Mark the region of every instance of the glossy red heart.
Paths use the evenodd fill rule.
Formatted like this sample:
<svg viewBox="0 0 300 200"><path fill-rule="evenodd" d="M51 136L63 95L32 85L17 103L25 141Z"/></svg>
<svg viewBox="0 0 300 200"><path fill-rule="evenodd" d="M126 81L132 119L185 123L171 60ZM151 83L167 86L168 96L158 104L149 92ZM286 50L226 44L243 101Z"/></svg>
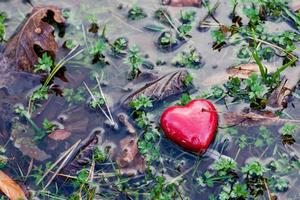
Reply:
<svg viewBox="0 0 300 200"><path fill-rule="evenodd" d="M210 101L203 99L198 99L192 101L185 106L172 106L166 109L163 113L160 120L161 126L167 138L187 150L192 151L198 154L203 154L207 149L214 138L217 127L218 121L218 117L217 112L214 106Z"/></svg>

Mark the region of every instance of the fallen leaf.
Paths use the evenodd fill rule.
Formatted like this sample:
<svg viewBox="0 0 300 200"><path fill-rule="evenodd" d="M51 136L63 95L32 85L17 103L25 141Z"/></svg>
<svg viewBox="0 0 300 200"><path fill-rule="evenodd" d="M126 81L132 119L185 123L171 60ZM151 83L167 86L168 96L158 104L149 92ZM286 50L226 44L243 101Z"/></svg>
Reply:
<svg viewBox="0 0 300 200"><path fill-rule="evenodd" d="M267 105L274 108L280 108L278 109L286 108L288 104L288 98L292 93L297 85L299 81L300 74L300 70L299 66L295 66L297 67L288 68L284 73L284 75L279 86L273 91L268 99L268 103Z"/></svg>
<svg viewBox="0 0 300 200"><path fill-rule="evenodd" d="M177 7L183 7L185 6L190 7L194 6L192 7L200 7L202 2L200 1L202 0L162 0L162 4L165 5L167 5Z"/></svg>
<svg viewBox="0 0 300 200"><path fill-rule="evenodd" d="M127 132L131 134L135 134L136 133L136 129L134 127L129 121L129 117L124 113L119 113L117 116L119 120L126 128Z"/></svg>
<svg viewBox="0 0 300 200"><path fill-rule="evenodd" d="M273 112L269 111L257 111L255 112L239 112L241 113L234 112L230 112L224 113L223 117L224 121L224 124L228 126L236 126L234 125L243 126L256 126L265 125L285 123L289 122L290 123L300 123L300 121L298 120L283 119L276 116Z"/></svg>
<svg viewBox="0 0 300 200"><path fill-rule="evenodd" d="M143 173L145 170L145 165L146 163L144 158L140 153L138 149L138 138L134 136L128 136L120 141L120 151L116 159L116 162L120 168L120 170L122 174L133 175L137 174L138 172Z"/></svg>
<svg viewBox="0 0 300 200"><path fill-rule="evenodd" d="M99 139L96 133L91 133L86 139L82 141L79 145L73 152L74 152L72 156L71 155L69 161L63 168L63 173L70 175L76 175L78 171L82 170L84 168L89 168L86 166L91 165L93 156L94 149L98 143Z"/></svg>
<svg viewBox="0 0 300 200"><path fill-rule="evenodd" d="M153 81L148 83L144 86L138 89L127 97L125 99L122 104L126 107L128 107L130 102L131 102L136 99L142 94L148 97L152 100L155 101L159 101L171 96L174 95L178 94L186 90L187 88L184 82L185 82L187 75L188 77L188 73L186 70L182 70L167 74Z"/></svg>
<svg viewBox="0 0 300 200"><path fill-rule="evenodd" d="M46 160L51 157L51 156L39 148L36 144L33 139L35 135L35 132L29 127L21 123L16 120L13 123L11 135L11 137L13 141L15 147L19 149L22 153L24 155L39 161L43 161Z"/></svg>
<svg viewBox="0 0 300 200"><path fill-rule="evenodd" d="M27 198L25 194L19 185L6 174L1 170L0 171L0 190L11 200L26 200Z"/></svg>
<svg viewBox="0 0 300 200"><path fill-rule="evenodd" d="M50 138L57 141L62 140L64 140L70 137L71 136L71 132L68 131L64 129L58 129L60 130L56 130L47 136Z"/></svg>
<svg viewBox="0 0 300 200"><path fill-rule="evenodd" d="M225 72L217 73L214 75L210 76L202 82L204 83L202 84L209 86L216 85L224 83L229 80L230 77L237 77L241 79L246 79L253 73L260 73L258 65L254 63L248 63L246 64L242 64L240 65L227 68ZM266 65L265 67L267 68L268 72L273 72L276 70L275 69L271 67Z"/></svg>
<svg viewBox="0 0 300 200"><path fill-rule="evenodd" d="M295 1L291 3L290 8L293 12L297 12L300 11L300 3Z"/></svg>
<svg viewBox="0 0 300 200"><path fill-rule="evenodd" d="M56 54L58 47L53 34L54 30L53 26L49 24L49 21L57 22L55 23L62 25L64 24L64 19L59 8L55 6L38 6L33 8L33 9L27 20L20 26L19 30L8 42L5 48L4 52L4 56L8 58L10 65L19 69L31 72L34 66L38 61L38 56L36 50L37 48L41 48L42 50L48 52L54 59Z"/></svg>

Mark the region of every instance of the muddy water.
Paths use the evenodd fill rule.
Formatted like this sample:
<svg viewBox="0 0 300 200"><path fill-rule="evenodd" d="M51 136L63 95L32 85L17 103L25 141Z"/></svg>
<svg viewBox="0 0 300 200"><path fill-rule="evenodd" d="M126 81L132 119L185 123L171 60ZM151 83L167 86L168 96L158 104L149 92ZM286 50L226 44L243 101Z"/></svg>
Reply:
<svg viewBox="0 0 300 200"><path fill-rule="evenodd" d="M39 1L32 1L33 5L50 3L71 11L65 36L58 39L61 46L66 39L73 39L79 42L83 48L88 49L96 40L95 36L87 31L89 26L88 17L92 15L97 21L101 29L107 24L107 35L109 39L113 40L121 36L128 38L130 46L137 45L143 54L148 56L148 60L154 63L159 60L167 61L167 65L161 66L155 66L154 73L158 75L178 70L170 64L173 57L179 52L192 46L197 48L201 55L205 64L201 69L188 69L193 76L195 88L193 96L197 95L214 85L220 84L227 80L222 79L226 68L242 63L236 56L239 49L235 46L229 46L219 51L212 50L213 42L209 31L200 33L194 26L191 39L174 52L164 53L158 50L155 43L160 34L144 30L145 25L156 23L152 16L154 11L160 7L158 0L123 1L111 0L72 0L60 1L56 0L48 1L43 0ZM48 161L55 161L60 154L79 140L84 139L96 128L104 128L103 141L116 142L127 135L123 126L116 131L104 124L105 118L101 113L95 112L88 108L86 102L76 106L69 106L62 97L53 95L44 107L35 113L34 119L39 126L45 117L51 121L59 121L62 116L66 116L64 126L73 133L72 137L62 143L51 143L44 141L40 146L52 157L43 162L33 161L37 165L43 164ZM86 53L77 57L66 65L68 84L57 79L55 83L59 84L63 88L74 88L83 87L83 81L93 88L96 84L90 77L92 72L96 72L102 76L102 82L107 83L102 87L109 100L115 121L119 112L128 112L120 107L120 99L129 94L123 90L128 83L127 76L129 68L122 60L109 58L110 65L103 67L95 65L91 65ZM239 166L243 166L246 161L257 159L264 163L278 159L285 153L289 158L294 157L299 158L299 140L290 147L283 146L280 137L278 130L280 126L276 124L267 126L270 131L274 141L269 147L257 148L252 144L241 150L235 142L242 134L253 139L259 137L259 126L250 128L240 127L234 127L238 132L237 138L230 136L221 122L216 141L211 145L211 149L237 160ZM163 140L161 150L166 176L171 178L179 175L198 163L199 167L193 172L186 174L186 181L183 186L186 196L192 199L199 199L199 194L206 200L210 193L220 193L219 187L200 190L194 179L203 174L213 161L213 155L204 156L199 163L196 156L183 151L167 140ZM0 10L7 12L9 18L6 38L13 34L31 8L30 4L23 4L18 0L0 1ZM283 193L278 193L279 199L299 199L299 171L285 174L283 175L290 181L289 190ZM10 144L8 146L12 160L10 161L11 171L17 178L21 173L15 166L22 166L21 172L26 174L30 159L24 156L22 162L15 158L23 155ZM128 7L135 4L141 5L149 16L145 19L130 23L126 18ZM224 24L230 24L231 20L227 17L231 11L230 1L222 1L215 17ZM284 30L292 30L289 24L268 22L265 25L269 32L276 32ZM220 113L239 110L246 105L236 104L225 106L223 102L216 102L217 109ZM299 109L300 101L294 98L294 107L290 106L286 111L293 119L300 119ZM157 121L163 108L174 103L180 96L173 98L174 102L170 101L164 102L151 113L152 118ZM206 8L185 8L197 11L196 23L207 14ZM173 18L178 19L182 8L168 8ZM180 171L174 170L174 163L184 163ZM271 66L280 66L280 59L272 59ZM35 184L30 180L23 182L32 188L36 188ZM22 98L15 98L17 103L26 103ZM62 52L57 59L58 60L65 55ZM12 98L3 96L3 101ZM176 26L180 24L178 20L174 20ZM118 9L119 5L123 5L123 9ZM132 90L137 86L133 85Z"/></svg>

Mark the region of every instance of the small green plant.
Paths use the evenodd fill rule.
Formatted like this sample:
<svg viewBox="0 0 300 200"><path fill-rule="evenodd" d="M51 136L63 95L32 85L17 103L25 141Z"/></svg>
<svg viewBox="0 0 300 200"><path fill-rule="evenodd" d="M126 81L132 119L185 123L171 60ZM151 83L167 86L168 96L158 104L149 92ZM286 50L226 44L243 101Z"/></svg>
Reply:
<svg viewBox="0 0 300 200"><path fill-rule="evenodd" d="M97 63L101 63L99 64L104 65L109 64L107 60L106 61L106 56L104 54L107 48L107 45L105 41L103 40L105 39L99 39L91 49L90 51L90 55L94 56L93 57L92 62L93 64Z"/></svg>
<svg viewBox="0 0 300 200"><path fill-rule="evenodd" d="M118 38L113 42L113 43L111 47L111 52L112 50L113 55L125 55L126 53L126 51L128 47L128 40L126 38L122 37Z"/></svg>
<svg viewBox="0 0 300 200"><path fill-rule="evenodd" d="M6 13L2 12L0 12L0 42L3 42L5 38L6 32L6 30L5 21L7 17Z"/></svg>
<svg viewBox="0 0 300 200"><path fill-rule="evenodd" d="M141 95L136 99L131 102L130 103L130 107L137 111L137 110L141 110L141 109L143 110L149 108L151 108L153 106L152 101L151 99L143 94Z"/></svg>
<svg viewBox="0 0 300 200"><path fill-rule="evenodd" d="M190 33L192 29L192 25L190 24L182 24L182 25L178 27L179 35L178 33L178 38L181 39L191 38L192 37L188 34Z"/></svg>
<svg viewBox="0 0 300 200"><path fill-rule="evenodd" d="M159 8L159 9L155 11L154 16L155 20L156 19L163 24L170 26L172 26L173 22L172 18L170 14L167 9L163 8Z"/></svg>
<svg viewBox="0 0 300 200"><path fill-rule="evenodd" d="M192 10L189 10L185 11L181 11L180 14L180 21L185 24L187 24L193 22L195 20L196 12Z"/></svg>
<svg viewBox="0 0 300 200"><path fill-rule="evenodd" d="M128 16L127 14L128 19L133 20L139 20L147 17L147 15L142 8L136 5L134 5L128 12Z"/></svg>
<svg viewBox="0 0 300 200"><path fill-rule="evenodd" d="M194 49L189 49L189 51L184 51L179 53L173 58L172 63L174 65L179 67L183 67L194 68L196 69L201 67L202 65L201 61L202 57L201 56L197 51L197 50L193 48Z"/></svg>
<svg viewBox="0 0 300 200"><path fill-rule="evenodd" d="M129 52L126 58L125 63L129 65L131 69L130 70L128 77L129 80L132 80L136 78L140 72L140 68L142 64L144 59L143 58L140 53L140 50L135 46L134 46L129 49Z"/></svg>
<svg viewBox="0 0 300 200"><path fill-rule="evenodd" d="M69 106L76 105L78 105L86 100L85 96L85 92L83 88L79 88L76 90L72 89L74 88L68 89L70 88L65 88L63 91L63 95L66 101L68 102Z"/></svg>
<svg viewBox="0 0 300 200"><path fill-rule="evenodd" d="M40 58L38 58L38 64L35 65L34 72L38 72L42 71L43 72L47 72L49 73L52 69L54 63L52 58L46 53L43 53L42 57Z"/></svg>
<svg viewBox="0 0 300 200"><path fill-rule="evenodd" d="M176 44L177 44L177 39L173 33L169 31L165 32L163 32L159 38L158 40L159 46L160 44L162 48L167 48L171 47Z"/></svg>
<svg viewBox="0 0 300 200"><path fill-rule="evenodd" d="M43 129L47 132L45 133L51 133L58 127L56 125L51 122L47 119L44 119L42 125L43 125Z"/></svg>
<svg viewBox="0 0 300 200"><path fill-rule="evenodd" d="M178 101L181 101L177 104L183 106L188 104L192 99L190 95L187 93L183 93L181 96L180 100Z"/></svg>
<svg viewBox="0 0 300 200"><path fill-rule="evenodd" d="M78 46L78 44L75 40L69 39L65 41L64 46L65 48L70 50L76 47L77 44Z"/></svg>

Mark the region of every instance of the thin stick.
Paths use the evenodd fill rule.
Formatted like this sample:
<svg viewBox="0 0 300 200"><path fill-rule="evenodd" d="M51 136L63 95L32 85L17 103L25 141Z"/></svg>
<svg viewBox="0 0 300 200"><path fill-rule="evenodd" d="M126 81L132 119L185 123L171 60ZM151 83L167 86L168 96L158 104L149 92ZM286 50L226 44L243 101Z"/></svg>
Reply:
<svg viewBox="0 0 300 200"><path fill-rule="evenodd" d="M52 165L40 179L37 183L37 185L45 178L58 163L66 157L76 144L76 147L80 142L82 140L80 140L73 145L73 146L63 153L63 155L53 164Z"/></svg>
<svg viewBox="0 0 300 200"><path fill-rule="evenodd" d="M85 82L83 82L86 88L94 101L98 101L97 100L90 89L89 88ZM111 122L112 122L110 118L106 113L101 106L98 106L107 119Z"/></svg>
<svg viewBox="0 0 300 200"><path fill-rule="evenodd" d="M102 96L104 101L110 117L112 123L114 126L115 123L109 108L108 104L106 100L106 98L102 90L100 82L98 78L98 74L96 77L96 82L97 80L98 87L100 91L101 96Z"/></svg>
<svg viewBox="0 0 300 200"><path fill-rule="evenodd" d="M69 160L69 159L72 155L72 154L81 141L82 140L78 140L69 150L70 150L66 157L58 168L55 172L54 174L47 183L45 187L42 189L44 190L48 187L57 175L59 172L65 165Z"/></svg>

